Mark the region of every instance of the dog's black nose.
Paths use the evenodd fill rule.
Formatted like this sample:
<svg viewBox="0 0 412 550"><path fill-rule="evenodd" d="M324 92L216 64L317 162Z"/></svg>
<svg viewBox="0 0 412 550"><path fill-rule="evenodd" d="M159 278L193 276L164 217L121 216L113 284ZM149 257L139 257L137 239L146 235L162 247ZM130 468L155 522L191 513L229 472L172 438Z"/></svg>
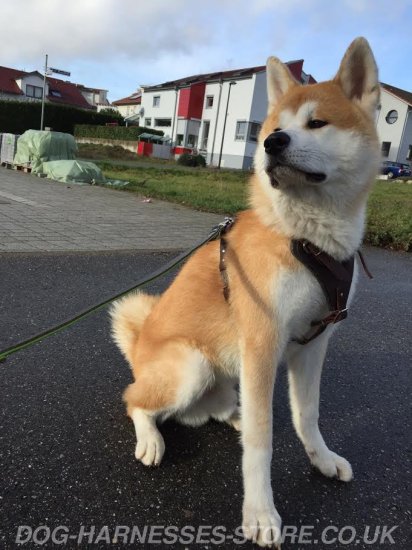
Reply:
<svg viewBox="0 0 412 550"><path fill-rule="evenodd" d="M278 131L271 134L265 139L264 143L265 153L272 155L276 155L280 154L283 150L287 148L291 140L289 135L285 132L281 131Z"/></svg>

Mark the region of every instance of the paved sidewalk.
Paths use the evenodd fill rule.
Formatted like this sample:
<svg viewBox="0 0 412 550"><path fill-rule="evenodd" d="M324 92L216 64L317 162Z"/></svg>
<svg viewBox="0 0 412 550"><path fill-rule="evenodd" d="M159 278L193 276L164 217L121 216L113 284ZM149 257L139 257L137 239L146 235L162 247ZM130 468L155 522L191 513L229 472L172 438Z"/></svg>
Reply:
<svg viewBox="0 0 412 550"><path fill-rule="evenodd" d="M0 167L0 252L44 252L136 250L166 250L187 248L203 238L215 224L222 220L223 216L198 212L182 206L155 200L151 203L142 203L142 197L130 193L94 186L60 183Z"/></svg>

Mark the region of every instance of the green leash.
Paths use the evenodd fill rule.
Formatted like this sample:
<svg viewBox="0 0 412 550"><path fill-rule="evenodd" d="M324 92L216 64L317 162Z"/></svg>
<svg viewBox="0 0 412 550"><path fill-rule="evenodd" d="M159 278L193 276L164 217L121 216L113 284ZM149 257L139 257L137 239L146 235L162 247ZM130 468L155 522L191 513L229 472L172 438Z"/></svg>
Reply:
<svg viewBox="0 0 412 550"><path fill-rule="evenodd" d="M74 317L36 335L26 340L24 340L0 352L0 361L4 361L9 356L51 336L73 325L79 321L104 308L112 302L121 298L131 292L146 285L167 273L180 264L197 250L205 244L218 238L226 228L226 227L232 223L232 218L225 218L225 220L213 228L207 237L189 250L184 252L169 262L164 266L153 272L147 277L139 281L132 287L119 293L112 297L88 309L81 312Z"/></svg>

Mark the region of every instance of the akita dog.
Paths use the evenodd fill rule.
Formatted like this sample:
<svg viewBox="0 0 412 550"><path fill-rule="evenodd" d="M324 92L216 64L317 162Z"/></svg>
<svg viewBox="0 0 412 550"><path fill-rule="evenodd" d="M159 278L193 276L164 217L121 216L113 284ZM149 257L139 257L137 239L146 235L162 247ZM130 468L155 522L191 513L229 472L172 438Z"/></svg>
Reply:
<svg viewBox="0 0 412 550"><path fill-rule="evenodd" d="M272 398L277 366L282 358L287 360L293 422L310 460L324 475L350 481L353 473L349 462L328 448L318 428L320 377L328 342L336 322L345 316L348 293L353 294L355 280L351 286L354 256L362 241L367 195L378 169L380 155L375 125L375 115L380 95L377 67L368 42L359 37L350 45L333 80L304 86L295 81L287 67L276 58L270 57L267 63L268 114L261 129L255 157L255 172L250 181L251 209L240 213L224 241L208 243L190 258L169 288L160 297L140 293L123 298L112 308L113 338L131 366L135 380L126 390L124 396L128 414L134 422L137 440L135 457L147 466L159 464L165 451L164 441L156 423L172 415L183 423L195 426L203 424L210 418L228 422L241 432L244 483L243 528L246 537L262 545L279 545L281 520L273 502L271 482L272 430ZM329 274L346 266L350 275L345 298L337 283L327 295L324 282L294 249L297 243L314 264L318 256ZM240 384L240 407L235 387L238 380ZM337 306L331 306L335 292Z"/></svg>

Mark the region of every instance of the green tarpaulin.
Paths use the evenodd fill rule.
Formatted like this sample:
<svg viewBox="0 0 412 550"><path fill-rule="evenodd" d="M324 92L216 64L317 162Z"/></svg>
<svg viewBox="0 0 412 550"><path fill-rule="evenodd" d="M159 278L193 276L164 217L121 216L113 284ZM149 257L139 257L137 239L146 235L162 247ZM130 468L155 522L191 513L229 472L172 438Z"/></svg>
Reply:
<svg viewBox="0 0 412 550"><path fill-rule="evenodd" d="M18 138L16 153L14 159L14 164L30 164L33 173L42 173L42 166L44 162L61 160L74 159L77 151L77 146L74 137L69 134L58 132L28 130Z"/></svg>
<svg viewBox="0 0 412 550"><path fill-rule="evenodd" d="M76 160L60 160L54 161L44 162L42 171L48 178L59 181L66 182L89 183L104 183L105 179L101 171L94 163Z"/></svg>

